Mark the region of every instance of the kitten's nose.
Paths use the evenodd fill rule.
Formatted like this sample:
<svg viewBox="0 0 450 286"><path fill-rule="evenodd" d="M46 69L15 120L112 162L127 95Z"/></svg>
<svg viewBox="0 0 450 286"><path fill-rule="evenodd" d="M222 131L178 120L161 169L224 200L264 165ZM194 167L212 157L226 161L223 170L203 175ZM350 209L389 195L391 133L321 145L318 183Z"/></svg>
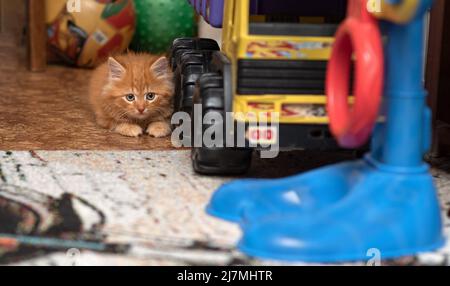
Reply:
<svg viewBox="0 0 450 286"><path fill-rule="evenodd" d="M142 113L140 114L144 113L145 109L144 107L140 108L142 107L136 109L140 112L138 113Z"/></svg>

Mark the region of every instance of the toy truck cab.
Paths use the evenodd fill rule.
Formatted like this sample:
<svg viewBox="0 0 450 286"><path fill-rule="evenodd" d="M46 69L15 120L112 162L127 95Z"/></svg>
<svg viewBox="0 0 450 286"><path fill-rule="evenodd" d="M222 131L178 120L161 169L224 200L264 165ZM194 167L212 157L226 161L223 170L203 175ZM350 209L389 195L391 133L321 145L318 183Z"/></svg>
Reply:
<svg viewBox="0 0 450 286"><path fill-rule="evenodd" d="M258 149L258 143L271 138L260 138L268 135L256 128L256 132L251 132L250 128L261 121L270 122L276 118L276 123L269 128L276 128L269 135L277 134L275 143L281 150L304 149L317 149L321 150L338 149L337 145L328 130L328 119L326 115L325 78L327 62L330 57L334 34L338 24L345 17L346 1L340 0L318 0L314 1L298 0L190 0L193 6L213 26L223 28L221 51L214 41L207 39L176 39L171 50L172 64L176 77L177 109L189 111L194 115L193 104L201 104L203 116L209 112L218 112L225 116L228 111L234 113L234 121L244 125L246 129L246 146L228 148L224 146L214 147L198 146L193 148L193 160L194 168L197 172L209 174L234 173L243 173L249 167L252 149ZM202 131L211 126L204 125Z"/></svg>

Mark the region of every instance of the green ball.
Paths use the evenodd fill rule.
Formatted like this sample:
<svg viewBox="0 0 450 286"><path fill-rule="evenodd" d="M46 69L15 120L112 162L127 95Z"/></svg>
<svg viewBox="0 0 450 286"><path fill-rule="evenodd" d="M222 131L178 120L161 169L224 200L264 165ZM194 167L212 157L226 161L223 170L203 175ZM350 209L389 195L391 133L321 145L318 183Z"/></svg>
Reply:
<svg viewBox="0 0 450 286"><path fill-rule="evenodd" d="M174 39L182 37L194 37L197 32L196 18L194 10L189 4L187 0L134 0L137 16L137 25L135 35L131 44L131 48L136 51L146 51L152 53L162 53L167 51L171 45Z"/></svg>

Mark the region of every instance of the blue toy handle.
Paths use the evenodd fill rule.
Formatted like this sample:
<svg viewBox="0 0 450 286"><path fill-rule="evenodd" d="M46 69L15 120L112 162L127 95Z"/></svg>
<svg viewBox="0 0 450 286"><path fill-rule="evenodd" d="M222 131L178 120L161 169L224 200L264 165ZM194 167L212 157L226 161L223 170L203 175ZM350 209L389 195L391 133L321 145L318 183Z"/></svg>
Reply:
<svg viewBox="0 0 450 286"><path fill-rule="evenodd" d="M411 170L425 168L423 161L424 152L429 149L431 132L424 121L428 121L425 101L427 93L423 87L424 71L424 43L425 21L424 17L434 0L421 0L415 18L407 25L384 23L388 41L385 48L386 60L386 70L384 104L381 115L386 118L386 123L382 123L374 131L371 156L373 160L383 165L387 165L393 168L405 170L411 167ZM401 0L390 0L397 5Z"/></svg>

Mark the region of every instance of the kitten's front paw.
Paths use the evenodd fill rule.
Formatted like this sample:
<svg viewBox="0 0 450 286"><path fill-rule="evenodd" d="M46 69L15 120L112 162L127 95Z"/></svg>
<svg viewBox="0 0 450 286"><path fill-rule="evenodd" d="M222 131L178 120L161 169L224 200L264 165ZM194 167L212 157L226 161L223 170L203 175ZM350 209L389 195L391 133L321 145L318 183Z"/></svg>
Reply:
<svg viewBox="0 0 450 286"><path fill-rule="evenodd" d="M143 134L143 131L141 127L137 125L133 124L126 123L122 123L115 127L114 131L122 135L130 137L137 137Z"/></svg>
<svg viewBox="0 0 450 286"><path fill-rule="evenodd" d="M171 134L171 127L169 123L165 122L154 122L150 124L147 129L147 133L151 136L158 138L165 137Z"/></svg>

